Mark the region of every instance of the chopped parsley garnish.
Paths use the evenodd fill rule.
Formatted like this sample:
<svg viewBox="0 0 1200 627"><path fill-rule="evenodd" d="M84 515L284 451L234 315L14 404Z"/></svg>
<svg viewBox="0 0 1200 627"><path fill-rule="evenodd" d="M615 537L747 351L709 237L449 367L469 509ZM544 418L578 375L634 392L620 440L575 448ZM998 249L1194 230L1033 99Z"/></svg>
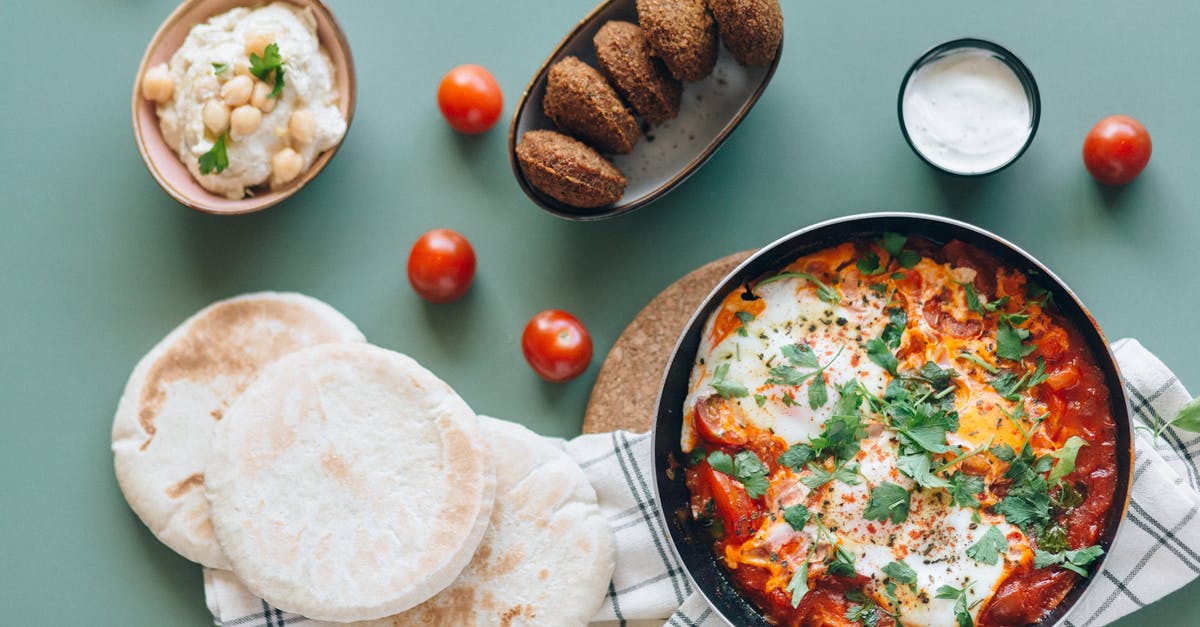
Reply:
<svg viewBox="0 0 1200 627"><path fill-rule="evenodd" d="M980 539L966 550L967 555L978 562L989 565L995 565L999 560L1001 554L1007 552L1009 544L1004 534L996 526L990 526Z"/></svg>
<svg viewBox="0 0 1200 627"><path fill-rule="evenodd" d="M737 328L736 332L743 337L748 337L748 332L746 326L755 319L755 315L753 313L746 311L739 311L734 314L742 324Z"/></svg>
<svg viewBox="0 0 1200 627"><path fill-rule="evenodd" d="M759 282L757 286L760 286L788 278L799 278L807 280L816 287L818 297L821 301L832 304L836 304L840 303L840 296L837 290L826 284L813 275L807 272L787 271L770 277Z"/></svg>
<svg viewBox="0 0 1200 627"><path fill-rule="evenodd" d="M1074 471L1076 462L1076 458L1080 448L1087 445L1087 442L1078 436L1071 436L1063 445L1059 450L1050 453L1051 456L1058 460L1047 476L1047 481L1054 481L1062 478Z"/></svg>
<svg viewBox="0 0 1200 627"><path fill-rule="evenodd" d="M984 490L985 485L983 479L980 477L962 472L958 472L951 476L947 490L954 504L964 508L978 508L980 503L976 496Z"/></svg>
<svg viewBox="0 0 1200 627"><path fill-rule="evenodd" d="M1006 296L990 301L980 295L976 290L973 283L970 282L961 284L965 291L968 310L978 313L982 316L996 311L1002 308L1009 302L1010 298Z"/></svg>
<svg viewBox="0 0 1200 627"><path fill-rule="evenodd" d="M881 238L880 242L884 249L895 259L901 268L908 269L915 267L921 258L920 254L910 250L904 250L904 247L907 242L907 237L891 232L885 232Z"/></svg>
<svg viewBox="0 0 1200 627"><path fill-rule="evenodd" d="M948 481L933 474L931 470L932 461L929 455L922 454L899 456L897 467L900 471L913 479L917 484L927 488L945 488L951 486Z"/></svg>
<svg viewBox="0 0 1200 627"><path fill-rule="evenodd" d="M249 57L251 74L264 82L268 80L268 76L274 75L274 85L269 97L276 98L280 95L284 86L284 71L283 62L277 43L271 43L265 47L262 58L255 53L251 53Z"/></svg>
<svg viewBox="0 0 1200 627"><path fill-rule="evenodd" d="M867 350L867 355L870 360L886 370L894 376L897 375L898 367L898 360L882 339L875 338L868 341L865 346Z"/></svg>
<svg viewBox="0 0 1200 627"><path fill-rule="evenodd" d="M816 490L835 479L847 485L855 485L859 483L857 476L859 466L856 464L843 462L830 471L819 465L810 463L805 467L811 472L800 481L812 490Z"/></svg>
<svg viewBox="0 0 1200 627"><path fill-rule="evenodd" d="M801 531L807 523L811 515L811 513L805 505L801 504L795 504L783 510L783 518L794 530Z"/></svg>
<svg viewBox="0 0 1200 627"><path fill-rule="evenodd" d="M997 327L996 338L996 355L1001 358L1019 362L1025 357L1036 350L1036 346L1023 344L1030 334L1029 330L1015 326L1018 322L1014 322L1016 315L1003 316Z"/></svg>
<svg viewBox="0 0 1200 627"><path fill-rule="evenodd" d="M1155 421L1153 426L1139 425L1135 428L1151 433L1156 443L1159 436L1169 427L1191 432L1200 432L1200 396L1182 407L1173 419L1163 422L1157 412L1152 412Z"/></svg>
<svg viewBox="0 0 1200 627"><path fill-rule="evenodd" d="M914 586L917 582L917 573L908 564L903 561L893 561L884 566L882 570L889 577L898 583Z"/></svg>
<svg viewBox="0 0 1200 627"><path fill-rule="evenodd" d="M788 363L776 365L769 369L771 377L765 382L769 385L799 386L811 380L808 390L809 405L813 410L828 403L828 393L823 375L824 371L841 355L842 348L823 366L819 364L818 358L812 348L804 343L784 346L781 351ZM815 369L804 373L799 368L812 368ZM785 405L788 400L785 395Z"/></svg>
<svg viewBox="0 0 1200 627"><path fill-rule="evenodd" d="M865 627L878 627L879 619L879 614L877 613L878 605L872 600L868 598L860 591L849 591L846 595L847 599L855 603L849 606L845 613L846 619L855 622L860 623Z"/></svg>
<svg viewBox="0 0 1200 627"><path fill-rule="evenodd" d="M229 67L229 65L225 63L211 63L214 75L220 75L227 71Z"/></svg>
<svg viewBox="0 0 1200 627"><path fill-rule="evenodd" d="M885 521L890 519L894 523L900 523L907 519L911 505L911 494L901 486L891 483L885 482L880 484L871 490L867 506L863 514L865 519L870 520Z"/></svg>
<svg viewBox="0 0 1200 627"><path fill-rule="evenodd" d="M741 483L751 498L758 498L764 495L769 485L768 476L768 469L754 453L748 450L741 450L732 459L728 454L721 451L713 451L708 457L709 466L716 470L732 477Z"/></svg>
<svg viewBox="0 0 1200 627"><path fill-rule="evenodd" d="M868 276L878 274L883 272L886 269L880 266L880 257L874 252L867 252L856 263L857 269L864 275Z"/></svg>
<svg viewBox="0 0 1200 627"><path fill-rule="evenodd" d="M1045 371L1045 360L1038 356L1034 371L1025 373L1020 378L1011 372L1005 372L992 380L991 385L1002 397L1012 401L1019 401L1021 393L1045 382L1048 377Z"/></svg>
<svg viewBox="0 0 1200 627"><path fill-rule="evenodd" d="M855 556L851 553L843 546L839 544L827 564L827 570L829 574L837 576L848 577L853 577L855 574Z"/></svg>
<svg viewBox="0 0 1200 627"><path fill-rule="evenodd" d="M889 322L884 328L881 334L880 339L889 347L894 349L900 346L903 332L907 325L907 315L904 309L899 307L889 309Z"/></svg>
<svg viewBox="0 0 1200 627"><path fill-rule="evenodd" d="M1037 549L1034 556L1034 568L1040 569L1056 565L1086 577L1088 574L1087 567L1104 554L1104 550L1098 546L1090 546L1085 548L1076 550L1069 550L1053 553Z"/></svg>
<svg viewBox="0 0 1200 627"><path fill-rule="evenodd" d="M793 471L798 472L815 457L815 451L809 444L800 443L792 446L779 457L777 461L779 465L787 467Z"/></svg>
<svg viewBox="0 0 1200 627"><path fill-rule="evenodd" d="M1001 371L978 356L967 352L960 352L959 358L968 360L984 369L986 371L994 375L998 374Z"/></svg>
<svg viewBox="0 0 1200 627"><path fill-rule="evenodd" d="M750 393L745 386L741 384L727 379L728 372L730 368L730 363L726 362L717 366L714 370L713 378L709 385L723 398L727 399L737 397L744 397Z"/></svg>
<svg viewBox="0 0 1200 627"><path fill-rule="evenodd" d="M792 607L796 608L809 590L808 581L808 563L806 559L801 564L800 568L794 573L786 589L790 593Z"/></svg>
<svg viewBox="0 0 1200 627"><path fill-rule="evenodd" d="M199 169L202 174L206 175L214 171L219 174L229 166L229 162L226 150L226 134L221 134L213 145L211 149L199 157Z"/></svg>
<svg viewBox="0 0 1200 627"><path fill-rule="evenodd" d="M956 620L959 627L973 627L974 623L971 615L969 611L984 600L982 598L972 603L968 602L967 594L973 585L968 579L961 590L945 584L937 589L936 598L953 600L955 601L954 610Z"/></svg>

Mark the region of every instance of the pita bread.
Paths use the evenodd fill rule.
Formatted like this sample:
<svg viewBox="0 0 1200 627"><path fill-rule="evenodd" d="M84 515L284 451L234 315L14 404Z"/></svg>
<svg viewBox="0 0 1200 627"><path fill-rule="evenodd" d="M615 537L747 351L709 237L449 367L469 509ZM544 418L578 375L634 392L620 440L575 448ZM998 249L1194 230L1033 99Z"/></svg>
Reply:
<svg viewBox="0 0 1200 627"><path fill-rule="evenodd" d="M205 483L215 533L236 574L248 588L274 606L318 620L347 621L374 619L405 611L450 585L470 560L484 534L493 505L495 477L491 453L474 413L449 386L407 356L365 344L328 344L293 353L267 368L236 402L216 428Z"/></svg>
<svg viewBox="0 0 1200 627"><path fill-rule="evenodd" d="M517 424L480 416L481 425L493 448L497 472L496 501L488 531L472 561L452 584L430 600L402 614L355 627L389 627L443 625L468 626L586 626L603 601L615 566L613 532L598 507L596 494L582 471L566 453L544 438Z"/></svg>
<svg viewBox="0 0 1200 627"><path fill-rule="evenodd" d="M113 421L112 446L117 479L129 505L159 540L188 559L216 569L230 567L212 533L203 487L212 429L241 392L266 365L295 350L326 342L365 341L357 327L326 303L300 294L261 292L216 302L182 323L140 360L128 381Z"/></svg>

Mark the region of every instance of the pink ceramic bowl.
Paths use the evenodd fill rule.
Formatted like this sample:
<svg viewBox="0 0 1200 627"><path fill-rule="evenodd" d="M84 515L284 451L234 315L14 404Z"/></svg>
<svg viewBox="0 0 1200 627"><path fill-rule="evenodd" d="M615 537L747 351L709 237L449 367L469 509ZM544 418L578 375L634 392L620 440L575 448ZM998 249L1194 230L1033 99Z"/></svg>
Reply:
<svg viewBox="0 0 1200 627"><path fill-rule="evenodd" d="M132 97L132 116L134 136L141 156L151 174L166 192L181 203L196 210L217 214L240 214L258 211L279 203L296 192L320 173L339 148L340 144L319 155L310 168L295 180L281 189L263 192L243 199L232 200L204 189L191 175L174 150L166 144L161 134L154 103L143 99L141 89L142 78L149 67L169 61L194 25L233 8L258 4L247 0L187 0L170 15L154 35L137 70ZM341 110L349 126L355 110L356 80L351 51L343 31L327 6L320 0L287 0L295 5L312 8L317 24L317 32L320 43L329 56L335 69Z"/></svg>

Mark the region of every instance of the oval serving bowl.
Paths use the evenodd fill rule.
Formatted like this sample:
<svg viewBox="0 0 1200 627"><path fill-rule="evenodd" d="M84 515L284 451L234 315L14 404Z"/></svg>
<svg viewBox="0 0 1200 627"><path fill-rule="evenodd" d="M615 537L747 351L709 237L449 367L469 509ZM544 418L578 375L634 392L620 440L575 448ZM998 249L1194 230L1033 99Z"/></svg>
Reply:
<svg viewBox="0 0 1200 627"><path fill-rule="evenodd" d="M260 3L244 0L187 0L167 18L151 40L138 68L133 88L132 107L133 131L140 155L153 177L168 194L184 205L200 211L217 214L242 214L258 211L279 203L295 193L320 173L340 147L341 142L317 156L310 168L295 180L277 190L267 190L235 201L209 191L197 182L162 136L154 103L143 99L141 92L141 81L147 69L157 64L167 62L184 41L192 27L232 8L255 5ZM344 33L329 8L320 0L286 0L300 7L311 7L317 22L317 33L321 46L329 56L336 73L340 108L347 123L347 134L355 111L356 79L350 48Z"/></svg>
<svg viewBox="0 0 1200 627"><path fill-rule="evenodd" d="M1117 430L1117 480L1113 504L1105 518L1105 530L1097 542L1108 553L1129 504L1133 459L1133 447L1129 407L1116 362L1098 325L1071 290L1046 267L1010 242L979 228L942 217L902 213L874 213L835 219L794 232L764 247L727 275L698 308L680 338L669 361L655 414L652 440L655 494L660 504L660 514L670 536L673 549L694 584L717 612L733 625L769 625L759 611L739 594L714 556L709 533L693 520L688 509L690 495L678 462L683 459L680 444L683 404L688 391L689 379L705 323L726 294L752 280L783 267L799 257L837 243L874 236L887 231L926 238L941 244L956 238L994 255L1000 262L1028 274L1039 274L1038 283L1051 292L1060 312L1077 327L1104 378L1110 397L1110 407ZM1060 623L1090 585L1103 563L1103 558L1091 565L1091 577L1079 580L1062 601L1039 623L1046 626Z"/></svg>
<svg viewBox="0 0 1200 627"><path fill-rule="evenodd" d="M597 209L576 208L545 195L528 181L521 170L515 154L516 145L527 130L554 129L554 124L545 116L542 105L549 67L565 57L573 56L598 69L593 40L594 35L609 19L638 23L635 0L606 0L587 15L560 43L536 72L517 104L508 135L510 163L519 186L536 205L557 216L578 221L600 220L625 214L649 204L677 187L707 161L736 128L759 99L773 76L783 52L782 41L769 67L742 67L720 43L717 65L711 75L699 82L684 84L680 113L676 118L652 127L637 143L630 154L617 156L611 160L629 181L624 194L616 203Z"/></svg>

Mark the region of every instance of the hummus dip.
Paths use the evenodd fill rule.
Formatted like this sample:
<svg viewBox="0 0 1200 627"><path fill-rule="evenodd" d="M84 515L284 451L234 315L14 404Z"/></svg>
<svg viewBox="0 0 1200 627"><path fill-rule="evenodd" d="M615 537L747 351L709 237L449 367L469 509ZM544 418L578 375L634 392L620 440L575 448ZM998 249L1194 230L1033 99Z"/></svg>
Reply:
<svg viewBox="0 0 1200 627"><path fill-rule="evenodd" d="M320 153L338 144L348 127L339 109L333 65L317 40L315 18L310 11L281 1L257 8L235 8L194 27L166 67L153 68L173 82L173 93L158 101L157 111L164 140L175 149L195 179L206 189L234 200L242 198L266 183L273 189L285 185L309 168ZM251 53L261 62L273 55L268 45L275 45L283 70L257 76L252 72ZM227 165L211 167L214 150L223 141ZM281 77L285 84L274 96L268 95ZM243 100L248 80L254 97ZM202 167L202 157L210 152L208 168Z"/></svg>

